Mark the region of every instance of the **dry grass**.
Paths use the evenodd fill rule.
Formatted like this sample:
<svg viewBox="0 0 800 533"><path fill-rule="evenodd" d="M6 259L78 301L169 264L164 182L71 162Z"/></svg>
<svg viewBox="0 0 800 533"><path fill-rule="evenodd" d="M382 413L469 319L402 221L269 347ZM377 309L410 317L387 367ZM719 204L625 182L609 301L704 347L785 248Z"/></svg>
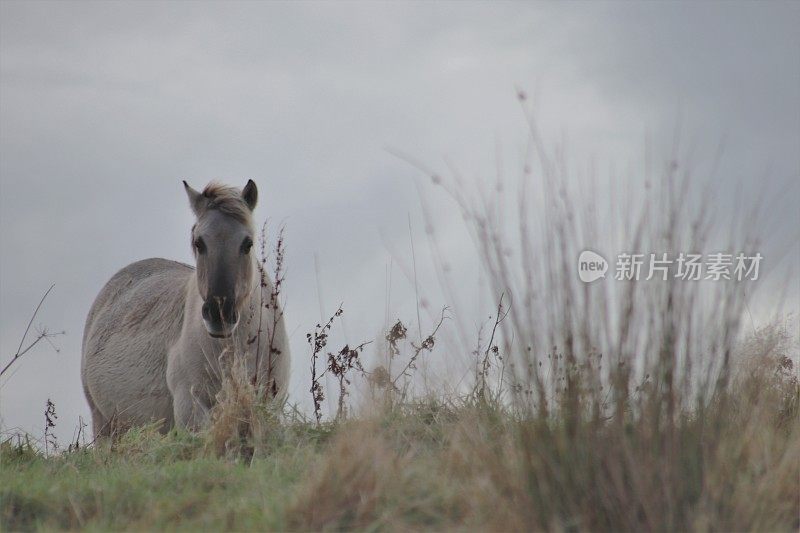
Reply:
<svg viewBox="0 0 800 533"><path fill-rule="evenodd" d="M747 358L759 361L757 373L741 368L728 392L720 392L705 409L684 411L672 422L654 420L646 411L621 423L612 419L519 418L506 410L485 403L465 401L457 406L426 402L402 414L387 414L342 425L305 483L300 486L290 509L293 526L300 530L389 528L408 530L470 528L498 531L559 530L652 530L795 531L800 511L800 425L797 420L798 383L781 367L785 355L760 345Z"/></svg>

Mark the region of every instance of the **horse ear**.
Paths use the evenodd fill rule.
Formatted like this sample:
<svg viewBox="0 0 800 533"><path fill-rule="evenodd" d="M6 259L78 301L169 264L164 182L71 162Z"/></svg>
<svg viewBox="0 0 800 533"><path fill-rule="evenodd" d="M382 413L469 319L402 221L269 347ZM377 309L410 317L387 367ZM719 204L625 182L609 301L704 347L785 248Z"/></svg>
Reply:
<svg viewBox="0 0 800 533"><path fill-rule="evenodd" d="M203 208L206 202L206 198L199 192L194 189L184 180L183 182L187 195L189 199L190 205L195 215L199 217L202 214Z"/></svg>
<svg viewBox="0 0 800 533"><path fill-rule="evenodd" d="M254 181L250 179L245 186L242 191L242 198L251 211L255 209L257 203L258 195L257 187Z"/></svg>

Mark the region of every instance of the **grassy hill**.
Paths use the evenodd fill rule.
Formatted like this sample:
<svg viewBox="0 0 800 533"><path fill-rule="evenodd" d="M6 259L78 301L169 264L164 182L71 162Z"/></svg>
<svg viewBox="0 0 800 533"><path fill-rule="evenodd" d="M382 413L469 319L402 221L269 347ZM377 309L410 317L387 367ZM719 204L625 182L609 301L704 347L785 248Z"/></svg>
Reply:
<svg viewBox="0 0 800 533"><path fill-rule="evenodd" d="M153 427L130 430L117 440L44 456L39 447L19 436L3 441L0 457L0 522L3 530L56 529L318 530L327 529L392 530L466 529L513 530L625 530L664 529L794 531L799 527L800 427L797 414L798 385L784 358L765 352L759 361L771 361L777 366L739 373L726 392L721 390L705 405L665 418L666 398L653 387L633 401L638 406L619 420L593 416L590 412L526 416L477 397L448 401L429 399L412 404L394 405L356 419L323 424L262 413L260 434L236 434L221 443L212 430L198 435L175 431L163 436Z"/></svg>

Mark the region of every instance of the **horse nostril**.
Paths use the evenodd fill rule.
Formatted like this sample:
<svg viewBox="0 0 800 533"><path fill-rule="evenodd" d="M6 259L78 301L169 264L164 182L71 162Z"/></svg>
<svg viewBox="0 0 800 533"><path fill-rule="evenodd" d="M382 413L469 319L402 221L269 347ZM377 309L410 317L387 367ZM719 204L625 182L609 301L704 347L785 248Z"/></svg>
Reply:
<svg viewBox="0 0 800 533"><path fill-rule="evenodd" d="M238 313L232 305L228 305L224 303L221 305L214 302L206 302L202 305L201 312L202 316L205 320L216 323L220 323L224 322L230 324L234 324L238 322Z"/></svg>

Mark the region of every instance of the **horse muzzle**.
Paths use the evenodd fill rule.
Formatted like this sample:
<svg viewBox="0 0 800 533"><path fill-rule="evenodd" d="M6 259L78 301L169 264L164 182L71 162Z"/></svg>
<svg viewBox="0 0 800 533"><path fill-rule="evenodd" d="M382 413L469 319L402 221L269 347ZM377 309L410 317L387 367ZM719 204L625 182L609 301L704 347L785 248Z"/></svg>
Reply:
<svg viewBox="0 0 800 533"><path fill-rule="evenodd" d="M210 336L214 338L227 338L231 336L236 329L239 321L239 316L235 309L232 305L220 305L206 301L202 307L202 315L204 326Z"/></svg>
<svg viewBox="0 0 800 533"><path fill-rule="evenodd" d="M232 324L225 323L219 324L212 323L214 322L204 320L204 325L207 332L212 338L223 339L231 337L238 325L238 321Z"/></svg>

